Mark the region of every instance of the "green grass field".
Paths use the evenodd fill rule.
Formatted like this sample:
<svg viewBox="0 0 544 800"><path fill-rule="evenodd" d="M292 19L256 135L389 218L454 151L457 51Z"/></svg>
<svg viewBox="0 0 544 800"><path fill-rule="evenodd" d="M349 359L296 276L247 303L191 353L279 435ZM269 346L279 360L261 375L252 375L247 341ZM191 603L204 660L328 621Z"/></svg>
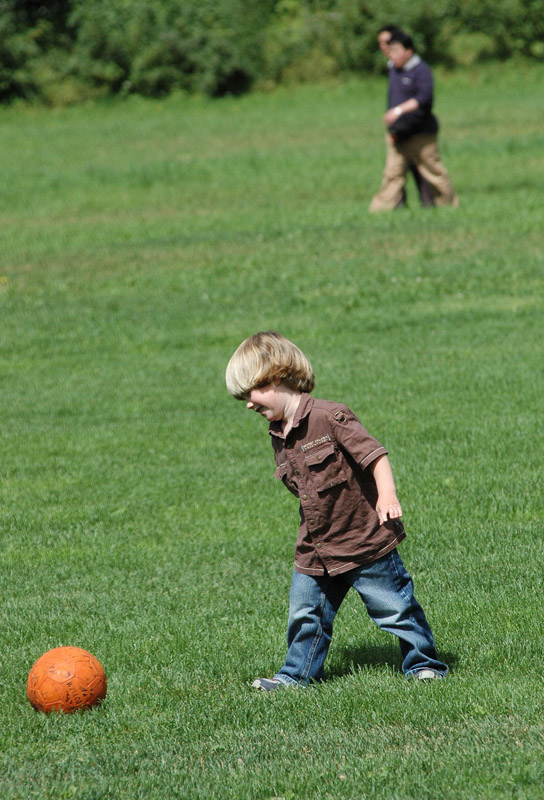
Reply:
<svg viewBox="0 0 544 800"><path fill-rule="evenodd" d="M371 217L366 208L381 179L385 80L355 81L217 101L174 97L158 103L140 99L54 111L18 107L0 110L0 343L1 347L0 514L2 541L0 596L0 795L3 800L141 800L235 798L251 800L490 800L543 798L544 773L542 476L544 139L541 68L509 65L436 77L443 157L462 202L459 210L420 210L411 185L408 211ZM284 332L309 354L317 375L316 396L345 401L389 449L409 536L400 549L453 676L432 686L407 682L401 674L397 643L372 625L358 596L348 596L338 617L324 685L264 696L249 688L254 677L271 674L283 662L288 590L298 515L296 502L275 479L266 424L226 394L223 368L242 338L270 326ZM42 652L65 643L87 648L100 659L108 675L108 697L99 710L67 716L35 714L25 696L27 671Z"/></svg>

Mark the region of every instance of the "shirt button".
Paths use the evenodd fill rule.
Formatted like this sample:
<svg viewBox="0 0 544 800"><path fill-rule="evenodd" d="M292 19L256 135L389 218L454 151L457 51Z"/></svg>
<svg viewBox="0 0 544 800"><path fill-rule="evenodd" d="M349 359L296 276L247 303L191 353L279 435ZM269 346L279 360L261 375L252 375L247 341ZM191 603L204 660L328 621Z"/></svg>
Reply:
<svg viewBox="0 0 544 800"><path fill-rule="evenodd" d="M315 524L315 520L314 519L310 519L309 522L310 525L314 525Z"/></svg>
<svg viewBox="0 0 544 800"><path fill-rule="evenodd" d="M295 475L299 476L300 475L300 471L299 469L295 469Z"/></svg>
<svg viewBox="0 0 544 800"><path fill-rule="evenodd" d="M316 546L318 549L322 547L322 543L320 541Z"/></svg>
<svg viewBox="0 0 544 800"><path fill-rule="evenodd" d="M307 495L305 493L302 497L303 500L306 500L307 499Z"/></svg>

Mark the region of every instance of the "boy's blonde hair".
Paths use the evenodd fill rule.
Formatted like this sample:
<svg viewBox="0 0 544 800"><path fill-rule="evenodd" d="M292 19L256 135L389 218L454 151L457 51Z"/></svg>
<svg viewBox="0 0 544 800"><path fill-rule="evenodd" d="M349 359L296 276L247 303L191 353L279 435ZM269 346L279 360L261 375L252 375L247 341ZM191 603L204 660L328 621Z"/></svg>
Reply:
<svg viewBox="0 0 544 800"><path fill-rule="evenodd" d="M275 331L264 331L255 334L242 342L229 361L226 371L226 383L228 391L237 399L245 399L251 390L276 382L283 382L293 390L303 392L311 392L315 386L314 374L310 362L304 354L294 343Z"/></svg>

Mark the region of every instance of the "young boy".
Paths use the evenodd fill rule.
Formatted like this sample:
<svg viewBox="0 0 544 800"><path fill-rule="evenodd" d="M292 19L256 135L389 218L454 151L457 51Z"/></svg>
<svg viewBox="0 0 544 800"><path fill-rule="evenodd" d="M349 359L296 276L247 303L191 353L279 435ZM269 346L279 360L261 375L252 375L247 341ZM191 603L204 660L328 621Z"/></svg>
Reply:
<svg viewBox="0 0 544 800"><path fill-rule="evenodd" d="M332 636L334 618L350 586L360 594L372 619L381 628L398 636L406 675L421 680L445 676L449 668L438 659L430 626L413 593L413 584L395 548L405 537L400 506L387 453L345 405L310 397L315 384L311 363L296 345L274 331L260 332L242 342L229 361L226 372L227 389L236 398L246 401L247 408L261 414L269 423L276 464L275 474L300 501L300 526L295 551L295 568L292 580L287 637L288 649L283 667L271 678L258 678L252 686L262 691L320 681Z"/></svg>

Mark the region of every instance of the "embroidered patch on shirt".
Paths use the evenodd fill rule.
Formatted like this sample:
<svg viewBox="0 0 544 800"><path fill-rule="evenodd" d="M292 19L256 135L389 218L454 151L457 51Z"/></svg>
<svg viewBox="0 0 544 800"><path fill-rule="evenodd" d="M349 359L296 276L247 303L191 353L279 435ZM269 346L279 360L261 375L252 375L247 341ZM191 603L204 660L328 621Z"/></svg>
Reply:
<svg viewBox="0 0 544 800"><path fill-rule="evenodd" d="M312 441L301 446L301 451L305 452L321 444L323 444L332 440L329 434L327 434L322 437L318 439Z"/></svg>

